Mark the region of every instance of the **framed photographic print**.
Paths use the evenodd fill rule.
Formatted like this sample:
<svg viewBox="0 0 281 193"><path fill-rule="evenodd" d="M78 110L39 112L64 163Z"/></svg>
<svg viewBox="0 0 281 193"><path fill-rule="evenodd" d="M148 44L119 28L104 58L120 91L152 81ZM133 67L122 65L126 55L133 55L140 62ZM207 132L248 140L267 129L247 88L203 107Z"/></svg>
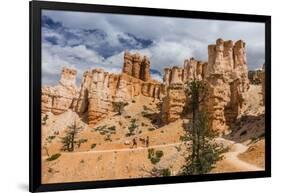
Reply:
<svg viewBox="0 0 281 193"><path fill-rule="evenodd" d="M67 3L31 1L30 6L30 192L143 185L265 177L271 176L271 73L271 16L144 8Z"/></svg>

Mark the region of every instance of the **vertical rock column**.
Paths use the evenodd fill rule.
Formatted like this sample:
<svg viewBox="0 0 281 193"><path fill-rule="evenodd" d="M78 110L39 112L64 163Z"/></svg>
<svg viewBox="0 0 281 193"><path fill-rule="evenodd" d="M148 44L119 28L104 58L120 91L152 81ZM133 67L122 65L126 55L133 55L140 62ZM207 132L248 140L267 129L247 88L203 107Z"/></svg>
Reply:
<svg viewBox="0 0 281 193"><path fill-rule="evenodd" d="M137 53L133 55L133 61L132 72L132 76L136 78L140 79L141 62L141 56Z"/></svg>
<svg viewBox="0 0 281 193"><path fill-rule="evenodd" d="M109 110L111 106L111 104L108 99L109 95L108 82L109 78L108 73L106 73L101 69L94 69L92 72L92 80L91 85L89 91L89 95L88 118L88 123L90 127L94 125L99 121L105 117Z"/></svg>
<svg viewBox="0 0 281 193"><path fill-rule="evenodd" d="M150 79L150 62L149 60L145 55L141 63L141 79L144 81L149 81Z"/></svg>
<svg viewBox="0 0 281 193"><path fill-rule="evenodd" d="M129 75L132 75L132 66L133 68L132 59L132 55L126 50L124 54L124 61L123 68L123 72Z"/></svg>
<svg viewBox="0 0 281 193"><path fill-rule="evenodd" d="M206 73L206 77L208 89L208 101L206 106L210 115L210 129L217 131L221 134L227 133L227 131L234 122L240 113L243 106L245 96L244 96L249 87L248 72L246 59L245 44L242 40L237 41L234 45L232 41L223 41L222 39L218 39L215 45L208 45L208 65Z"/></svg>

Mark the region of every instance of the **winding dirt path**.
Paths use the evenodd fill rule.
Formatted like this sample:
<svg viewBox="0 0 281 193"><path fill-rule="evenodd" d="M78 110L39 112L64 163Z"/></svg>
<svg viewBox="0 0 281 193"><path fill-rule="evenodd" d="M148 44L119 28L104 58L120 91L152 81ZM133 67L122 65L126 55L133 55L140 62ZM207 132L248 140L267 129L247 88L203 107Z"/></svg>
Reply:
<svg viewBox="0 0 281 193"><path fill-rule="evenodd" d="M96 153L100 153L117 152L133 151L137 151L146 150L152 148L157 148L166 147L175 146L183 144L184 143L181 142L177 143L167 144L161 145L157 145L146 147L129 148L116 149L102 150L95 150L79 152L71 152L71 154L76 154L74 153L81 154L85 154ZM67 154L69 153L64 153Z"/></svg>
<svg viewBox="0 0 281 193"><path fill-rule="evenodd" d="M234 141L228 140L222 138L218 138L216 141L220 143L224 143L226 145L230 148L229 152L225 153L223 161L233 166L239 170L244 171L254 171L265 170L262 168L257 166L239 159L238 155L246 151L249 148L245 145L240 143L235 143ZM133 151L141 151L146 150L150 148L163 148L167 147L180 145L184 143L183 142L179 142L179 143L166 144L162 145L156 145L147 147L127 148L118 149L100 150L95 150L80 152L71 152L71 154L84 154L107 153ZM70 154L68 153L62 153L65 154Z"/></svg>
<svg viewBox="0 0 281 193"><path fill-rule="evenodd" d="M236 143L233 141L221 138L217 140L223 143L227 143L228 147L230 148L228 152L224 154L224 158L223 161L228 163L229 164L242 171L256 171L265 170L262 168L257 166L239 159L238 155L245 152L248 148L247 146L241 143Z"/></svg>

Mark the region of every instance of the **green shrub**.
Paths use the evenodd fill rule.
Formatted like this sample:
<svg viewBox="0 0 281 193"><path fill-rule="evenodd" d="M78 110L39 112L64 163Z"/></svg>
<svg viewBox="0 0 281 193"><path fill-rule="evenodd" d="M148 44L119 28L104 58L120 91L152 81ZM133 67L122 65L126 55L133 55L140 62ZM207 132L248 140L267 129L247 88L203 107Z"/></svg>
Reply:
<svg viewBox="0 0 281 193"><path fill-rule="evenodd" d="M138 125L136 123L136 119L132 119L131 122L131 124L128 128L129 132L125 135L128 136L130 136L135 135L135 131L138 127Z"/></svg>
<svg viewBox="0 0 281 193"><path fill-rule="evenodd" d="M113 108L114 112L117 112L119 116L120 115L123 113L125 106L126 106L129 104L126 102L113 102Z"/></svg>
<svg viewBox="0 0 281 193"><path fill-rule="evenodd" d="M46 125L46 122L48 118L48 115L46 115L43 117L42 124L42 125Z"/></svg>
<svg viewBox="0 0 281 193"><path fill-rule="evenodd" d="M62 155L59 153L55 154L54 154L45 160L49 161L52 161L57 159Z"/></svg>
<svg viewBox="0 0 281 193"><path fill-rule="evenodd" d="M78 149L80 147L81 145L81 144L85 143L89 140L85 139L79 139L77 142Z"/></svg>
<svg viewBox="0 0 281 193"><path fill-rule="evenodd" d="M144 112L145 111L152 111L150 108L145 105L143 105Z"/></svg>
<svg viewBox="0 0 281 193"><path fill-rule="evenodd" d="M161 150L157 150L155 154L156 154L156 157L161 158L163 155L163 151Z"/></svg>
<svg viewBox="0 0 281 193"><path fill-rule="evenodd" d="M148 159L150 159L151 163L154 164L158 163L163 155L163 151L162 150L158 150L155 152L153 148L149 148L151 149L148 149Z"/></svg>
<svg viewBox="0 0 281 193"><path fill-rule="evenodd" d="M91 144L91 149L94 149L96 146L96 144Z"/></svg>
<svg viewBox="0 0 281 193"><path fill-rule="evenodd" d="M153 167L151 171L148 171L148 173L149 173L151 177L160 177L171 176L171 172L169 168L161 168Z"/></svg>

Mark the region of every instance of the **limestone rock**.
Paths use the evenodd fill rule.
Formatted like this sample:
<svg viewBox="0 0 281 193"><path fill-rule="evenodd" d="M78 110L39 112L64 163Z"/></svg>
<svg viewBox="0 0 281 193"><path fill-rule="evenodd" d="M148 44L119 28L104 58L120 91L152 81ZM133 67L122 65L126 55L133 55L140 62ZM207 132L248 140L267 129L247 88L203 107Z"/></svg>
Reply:
<svg viewBox="0 0 281 193"><path fill-rule="evenodd" d="M151 79L150 76L150 61L148 57L147 56L143 56L143 58L139 53L131 54L130 53L130 52L126 50L124 54L124 60L123 69L123 73L127 74L136 78L144 81L148 81Z"/></svg>
<svg viewBox="0 0 281 193"><path fill-rule="evenodd" d="M76 80L77 70L64 67L61 73L61 77L58 85L54 86L43 86L42 89L42 98L41 105L42 113L48 112L52 112L54 114L59 114L64 112L71 108L72 109L74 108L73 104L74 104L76 99L77 99L78 92L76 86Z"/></svg>
<svg viewBox="0 0 281 193"><path fill-rule="evenodd" d="M183 111L183 109L186 103L186 97L184 89L184 85L180 83L172 83L174 84L170 84L167 90L167 95L163 98L163 102L161 108L161 119L163 123L167 124L174 121L178 120L181 116Z"/></svg>
<svg viewBox="0 0 281 193"><path fill-rule="evenodd" d="M215 45L208 45L208 64L206 76L208 91L208 98L206 106L210 115L210 129L215 130L222 134L225 133L233 122L241 112L245 104L244 103L245 94L249 88L248 72L246 58L245 43L241 40L237 41L234 45L232 41L223 41L222 39L218 39Z"/></svg>
<svg viewBox="0 0 281 193"><path fill-rule="evenodd" d="M94 70L85 72L82 82L79 95L76 106L76 111L81 115L87 113L88 117L88 122L89 126L92 126L107 116L109 112L113 111L113 102L122 101L131 101L135 96L142 95L149 97L160 99L164 94L164 90L159 82L150 80L149 82L134 77L126 73L116 74L111 74L106 72L102 69L94 69Z"/></svg>

